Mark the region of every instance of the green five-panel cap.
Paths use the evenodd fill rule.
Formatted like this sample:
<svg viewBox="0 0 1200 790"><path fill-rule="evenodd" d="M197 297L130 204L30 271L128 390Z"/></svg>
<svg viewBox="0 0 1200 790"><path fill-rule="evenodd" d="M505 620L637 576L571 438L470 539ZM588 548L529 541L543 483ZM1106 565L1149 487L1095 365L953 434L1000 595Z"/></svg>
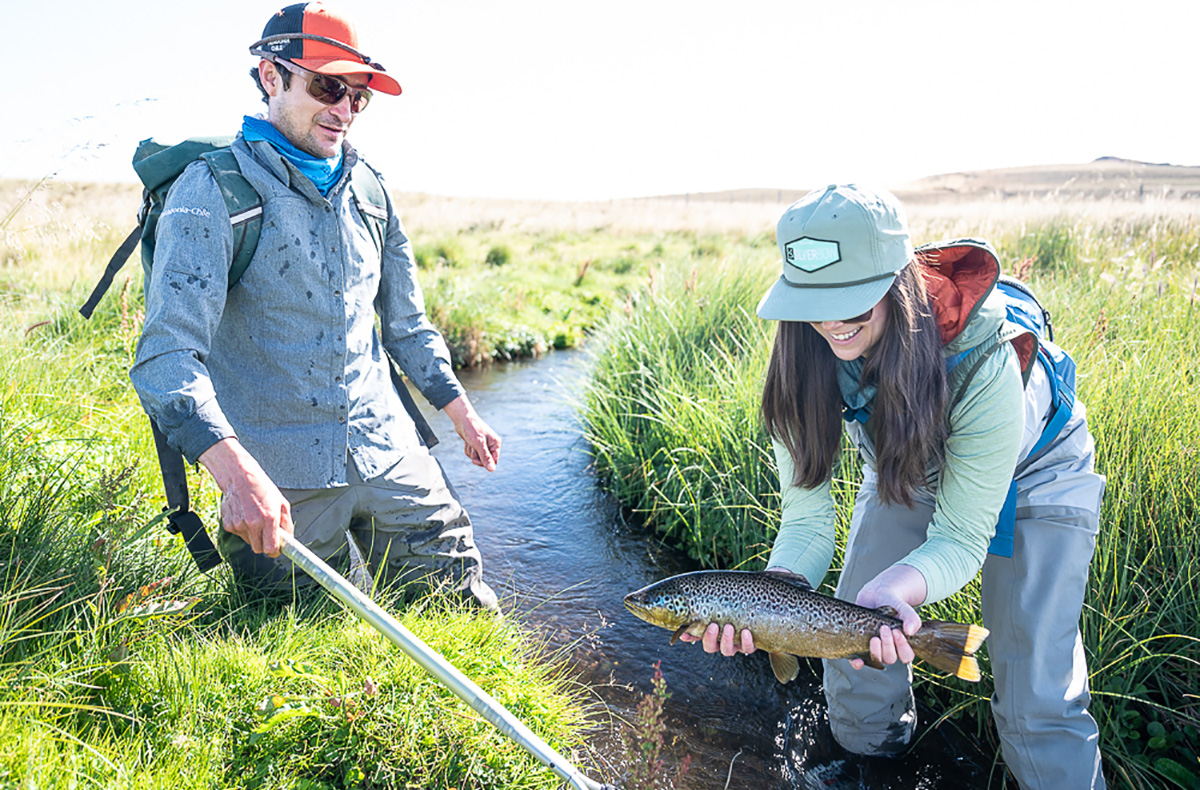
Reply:
<svg viewBox="0 0 1200 790"><path fill-rule="evenodd" d="M834 185L809 193L787 209L777 224L777 241L782 257L782 275L761 299L756 312L762 319L811 322L841 320L860 315L879 302L914 254L905 217L897 199L887 191L852 185Z"/></svg>

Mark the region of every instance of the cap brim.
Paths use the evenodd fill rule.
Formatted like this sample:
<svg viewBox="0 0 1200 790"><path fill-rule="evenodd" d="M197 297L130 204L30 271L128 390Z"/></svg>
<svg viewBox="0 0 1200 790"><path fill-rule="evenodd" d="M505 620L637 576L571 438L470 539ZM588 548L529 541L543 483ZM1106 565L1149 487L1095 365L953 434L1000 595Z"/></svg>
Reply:
<svg viewBox="0 0 1200 790"><path fill-rule="evenodd" d="M764 295L757 306L756 313L761 319L770 320L813 322L828 321L839 321L860 315L878 303L891 287L896 275L861 284L844 287L803 287L789 283L782 275Z"/></svg>
<svg viewBox="0 0 1200 790"><path fill-rule="evenodd" d="M368 87L372 90L391 95L401 95L401 87L397 81L388 74L366 66L361 62L347 60L295 59L296 64L310 71L333 76L343 76L361 74L369 77Z"/></svg>

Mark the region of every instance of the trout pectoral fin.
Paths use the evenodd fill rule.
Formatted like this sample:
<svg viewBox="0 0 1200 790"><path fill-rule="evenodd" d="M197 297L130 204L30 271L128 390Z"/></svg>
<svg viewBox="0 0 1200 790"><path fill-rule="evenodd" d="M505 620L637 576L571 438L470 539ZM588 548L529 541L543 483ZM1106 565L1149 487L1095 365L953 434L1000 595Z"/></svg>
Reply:
<svg viewBox="0 0 1200 790"><path fill-rule="evenodd" d="M674 644L678 640L680 636L687 632L695 623L688 622L682 625L674 631L670 639L670 644Z"/></svg>
<svg viewBox="0 0 1200 790"><path fill-rule="evenodd" d="M787 683L794 679L798 675L799 669L799 663L797 658L791 654L771 652L769 656L772 669L777 679L781 683Z"/></svg>
<svg viewBox="0 0 1200 790"><path fill-rule="evenodd" d="M856 655L848 656L851 659L860 659L864 661L865 665L878 670L882 670L885 669L885 665L880 661L873 658L869 651L867 651Z"/></svg>

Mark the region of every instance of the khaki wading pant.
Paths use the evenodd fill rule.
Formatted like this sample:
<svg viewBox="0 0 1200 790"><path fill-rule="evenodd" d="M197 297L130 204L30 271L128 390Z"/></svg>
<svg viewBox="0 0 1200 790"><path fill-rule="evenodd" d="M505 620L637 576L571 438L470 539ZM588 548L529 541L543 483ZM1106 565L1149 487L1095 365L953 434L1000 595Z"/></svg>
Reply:
<svg viewBox="0 0 1200 790"><path fill-rule="evenodd" d="M1018 492L1013 557L988 556L982 570L982 621L991 633L986 642L995 684L992 706L1005 764L1024 790L1100 790L1106 786L1101 772L1097 725L1088 711L1090 699L1083 646L1078 627L1089 568L1095 545L1104 478L1093 472L1093 446L1083 418L1083 405L1079 403L1061 438L1030 463L1017 466ZM856 671L844 660L824 660L824 684L834 736L845 749L858 754L897 754L907 748L917 723L909 665L897 663L882 671L866 668ZM854 508L844 567L835 595L851 602L869 580L924 542L935 504L928 491L919 492L913 508L881 504L874 473L867 468Z"/></svg>
<svg viewBox="0 0 1200 790"><path fill-rule="evenodd" d="M352 460L347 460L346 486L321 489L280 489L284 497L289 501L296 537L321 558L335 567L348 561L347 530L353 535L372 574L383 584L417 582L407 592L412 594L440 584L486 609L496 609L496 595L482 579L482 559L474 542L472 524L438 461L422 446L407 452L402 460L375 479L363 480ZM281 591L316 583L302 571L293 572L293 565L284 555L273 559L253 552L241 538L222 529L218 532L221 553L229 562L239 584L266 592Z"/></svg>

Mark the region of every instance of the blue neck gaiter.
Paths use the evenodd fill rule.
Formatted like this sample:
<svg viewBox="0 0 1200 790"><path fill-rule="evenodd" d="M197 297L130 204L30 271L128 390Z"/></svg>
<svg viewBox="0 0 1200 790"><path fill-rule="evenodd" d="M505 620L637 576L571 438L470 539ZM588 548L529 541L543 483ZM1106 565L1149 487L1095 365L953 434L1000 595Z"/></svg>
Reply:
<svg viewBox="0 0 1200 790"><path fill-rule="evenodd" d="M315 157L297 148L275 127L267 120L245 115L242 130L243 138L247 141L267 141L284 157L312 181L322 195L325 197L342 176L343 155L340 149L336 157L327 159Z"/></svg>

